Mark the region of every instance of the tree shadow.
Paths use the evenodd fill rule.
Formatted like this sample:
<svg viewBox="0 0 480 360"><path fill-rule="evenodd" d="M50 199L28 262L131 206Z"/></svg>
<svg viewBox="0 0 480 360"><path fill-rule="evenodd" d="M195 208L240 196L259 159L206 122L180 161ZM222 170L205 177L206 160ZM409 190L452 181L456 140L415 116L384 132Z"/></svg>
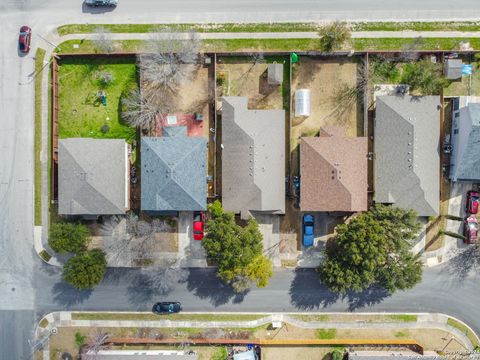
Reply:
<svg viewBox="0 0 480 360"><path fill-rule="evenodd" d="M476 244L460 250L458 254L447 262L445 267L442 270L442 272L447 272L449 276L453 277L459 281L463 281L470 273L474 272L478 272L480 269L480 246Z"/></svg>
<svg viewBox="0 0 480 360"><path fill-rule="evenodd" d="M190 268L188 275L185 281L187 285L188 290L201 299L208 299L211 304L216 307L227 303L231 300L237 304L243 302L244 298L248 294L249 290L241 293L235 293L232 287L221 282L216 275L216 269L194 268Z"/></svg>
<svg viewBox="0 0 480 360"><path fill-rule="evenodd" d="M321 308L325 308L339 301L340 295L330 291L326 286L321 283L317 276L312 276L312 269L295 269L295 276L290 286L289 294L291 298L291 302L298 310L311 310Z"/></svg>
<svg viewBox="0 0 480 360"><path fill-rule="evenodd" d="M55 284L52 289L52 293L54 302L64 308L68 308L78 304L82 303L90 297L92 293L92 290L85 290L81 291L77 290L67 283L62 281Z"/></svg>
<svg viewBox="0 0 480 360"><path fill-rule="evenodd" d="M313 269L296 269L294 278L291 284L289 291L292 305L301 310L312 310L322 308L326 308L331 306L338 302L346 302L349 311L353 311L362 308L372 306L381 302L391 295L387 290L379 286L373 286L361 292L348 291L344 295L330 291L325 285L321 283L318 276L312 276Z"/></svg>
<svg viewBox="0 0 480 360"><path fill-rule="evenodd" d="M386 289L378 286L373 286L361 292L347 292L343 298L347 301L348 305L348 310L351 311L366 307L370 307L383 301L383 300L391 295Z"/></svg>

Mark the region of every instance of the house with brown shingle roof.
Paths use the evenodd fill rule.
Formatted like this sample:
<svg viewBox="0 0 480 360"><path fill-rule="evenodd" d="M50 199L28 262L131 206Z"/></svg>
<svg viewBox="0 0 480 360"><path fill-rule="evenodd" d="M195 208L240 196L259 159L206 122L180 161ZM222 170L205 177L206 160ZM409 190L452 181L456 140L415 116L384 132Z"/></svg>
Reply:
<svg viewBox="0 0 480 360"><path fill-rule="evenodd" d="M325 127L320 130L320 137L302 137L300 145L300 174L301 178L300 207L302 211L343 212L357 212L367 210L367 192L368 188L367 175L367 160L368 146L366 137L359 137L351 138L347 137L343 128L337 127Z"/></svg>

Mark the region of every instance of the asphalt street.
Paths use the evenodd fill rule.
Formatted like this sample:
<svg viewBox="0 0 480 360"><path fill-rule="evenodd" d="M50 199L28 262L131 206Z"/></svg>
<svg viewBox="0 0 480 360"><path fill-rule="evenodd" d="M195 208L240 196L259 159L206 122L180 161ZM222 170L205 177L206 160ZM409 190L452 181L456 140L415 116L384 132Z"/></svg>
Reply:
<svg viewBox="0 0 480 360"><path fill-rule="evenodd" d="M313 271L281 271L276 274L269 287L239 296L218 283L211 270L191 270L179 279L172 279L170 290L163 294L157 292L154 281L138 270L110 269L104 282L92 292L78 292L61 281L60 269L44 265L33 251L33 158L34 106L32 77L34 65L33 57L37 46L49 49L53 46L42 38L60 24L71 23L174 22L219 22L310 21L336 19L362 20L455 19L480 19L480 9L476 0L459 0L453 3L445 0L405 0L401 2L378 0L300 0L296 1L276 0L122 0L116 10L92 10L85 7L80 0L0 0L0 326L0 360L31 359L33 325L45 312L62 309L115 310L149 310L152 302L160 298L180 300L188 310L259 311L314 311L369 311L437 311L452 314L470 323L476 330L480 330L480 311L475 301L479 298L479 275L473 270L459 278L459 274L469 263L465 258L442 267L426 270L424 282L412 290L389 297L380 290L374 290L361 294L350 294L340 298L330 293L320 285ZM33 28L32 50L28 56L21 56L17 51L18 28L26 23Z"/></svg>

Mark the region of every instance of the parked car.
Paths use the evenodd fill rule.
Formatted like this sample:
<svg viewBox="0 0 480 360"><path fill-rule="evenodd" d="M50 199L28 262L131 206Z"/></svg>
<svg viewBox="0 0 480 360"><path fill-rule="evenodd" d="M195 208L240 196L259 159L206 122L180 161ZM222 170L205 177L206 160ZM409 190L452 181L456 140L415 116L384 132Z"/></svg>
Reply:
<svg viewBox="0 0 480 360"><path fill-rule="evenodd" d="M204 237L204 231L205 217L204 212L199 211L195 211L193 215L193 234L194 240L202 240Z"/></svg>
<svg viewBox="0 0 480 360"><path fill-rule="evenodd" d="M95 6L93 7L102 6L116 7L118 3L118 0L85 0L85 4L89 6Z"/></svg>
<svg viewBox="0 0 480 360"><path fill-rule="evenodd" d="M312 246L314 242L314 218L313 216L309 214L305 214L303 217L303 245L307 247Z"/></svg>
<svg viewBox="0 0 480 360"><path fill-rule="evenodd" d="M180 312L182 310L181 303L179 302L159 302L155 304L154 305L152 309L153 313L160 314L171 314Z"/></svg>
<svg viewBox="0 0 480 360"><path fill-rule="evenodd" d="M479 207L480 197L480 193L472 190L467 192L466 211L467 213L472 214L477 214Z"/></svg>
<svg viewBox="0 0 480 360"><path fill-rule="evenodd" d="M19 39L19 48L20 52L25 53L25 54L29 52L30 48L31 36L32 31L30 27L29 27L25 25L20 28Z"/></svg>
<svg viewBox="0 0 480 360"><path fill-rule="evenodd" d="M478 221L475 216L470 216L465 220L464 227L464 235L466 239L463 241L468 244L472 244L477 242L478 228Z"/></svg>

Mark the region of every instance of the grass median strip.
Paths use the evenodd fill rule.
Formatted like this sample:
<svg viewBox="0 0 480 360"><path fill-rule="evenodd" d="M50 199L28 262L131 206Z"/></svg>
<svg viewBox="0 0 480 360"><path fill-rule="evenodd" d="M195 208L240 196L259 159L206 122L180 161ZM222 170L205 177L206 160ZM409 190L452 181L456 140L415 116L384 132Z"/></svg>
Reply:
<svg viewBox="0 0 480 360"><path fill-rule="evenodd" d="M168 30L180 32L191 31L195 31L201 33L223 33L228 32L232 33L245 32L317 32L321 27L322 23L304 22L297 23L218 23L196 24L189 23L179 24L69 24L58 27L57 31L59 35L90 33L96 32L98 28L102 28L113 33L143 33ZM412 31L480 31L480 22L467 21L465 22L359 22L350 24L352 31L403 31L407 30Z"/></svg>
<svg viewBox="0 0 480 360"><path fill-rule="evenodd" d="M474 347L476 347L480 346L480 344L475 334L466 327L465 325L458 321L454 319L448 317L447 324L457 329L466 335Z"/></svg>
<svg viewBox="0 0 480 360"><path fill-rule="evenodd" d="M157 321L161 320L184 321L251 321L260 319L265 317L268 315L260 314L182 314L162 315L158 315L151 313L123 313L72 313L72 320L110 320Z"/></svg>
<svg viewBox="0 0 480 360"><path fill-rule="evenodd" d="M324 314L316 315L298 315L292 314L291 317L302 321L309 322L355 322L378 323L410 322L417 322L417 315L403 314L381 315L359 314L338 314L322 315Z"/></svg>
<svg viewBox="0 0 480 360"><path fill-rule="evenodd" d="M294 51L320 51L318 39L304 38L298 39L210 39L202 41L203 52L216 52L283 51L287 52ZM409 51L428 50L451 50L458 49L461 42L466 40L462 38L423 38L419 41L414 38L352 38L350 48L356 51L406 51L410 46L415 46L414 50ZM88 40L69 40L62 43L57 50L58 54L67 53L88 54L97 52L94 41ZM118 40L114 42L117 52L132 53L141 52L145 50L145 42L140 40ZM480 38L469 38L468 41L473 49L480 49Z"/></svg>
<svg viewBox="0 0 480 360"><path fill-rule="evenodd" d="M42 135L42 84L43 74L42 67L43 69L46 51L38 47L35 56L35 79L34 81L35 113L34 117L35 121L34 136L34 205L34 222L36 226L40 226L42 216L41 209L42 175L40 153L41 155Z"/></svg>

